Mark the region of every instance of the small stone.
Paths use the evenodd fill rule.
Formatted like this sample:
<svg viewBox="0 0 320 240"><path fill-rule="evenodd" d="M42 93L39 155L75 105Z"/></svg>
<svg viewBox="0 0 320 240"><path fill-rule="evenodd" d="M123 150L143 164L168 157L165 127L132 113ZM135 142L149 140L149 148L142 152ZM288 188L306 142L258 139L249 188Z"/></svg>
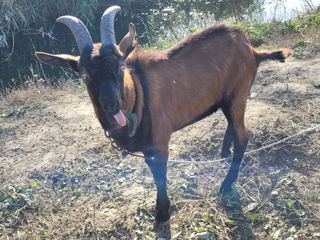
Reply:
<svg viewBox="0 0 320 240"><path fill-rule="evenodd" d="M320 89L320 84L316 83L315 82L314 86L316 89Z"/></svg>
<svg viewBox="0 0 320 240"><path fill-rule="evenodd" d="M191 233L190 237L191 239L195 237L196 233L194 232L192 233Z"/></svg>
<svg viewBox="0 0 320 240"><path fill-rule="evenodd" d="M255 98L258 94L259 93L251 92L249 98Z"/></svg>
<svg viewBox="0 0 320 240"><path fill-rule="evenodd" d="M271 227L269 223L268 223L264 226L264 230L268 231Z"/></svg>
<svg viewBox="0 0 320 240"><path fill-rule="evenodd" d="M279 194L280 193L276 190L274 190L271 192L271 196L274 197L278 196Z"/></svg>
<svg viewBox="0 0 320 240"><path fill-rule="evenodd" d="M320 232L316 233L313 233L313 236L316 237L320 237Z"/></svg>
<svg viewBox="0 0 320 240"><path fill-rule="evenodd" d="M249 212L255 211L257 209L258 205L258 203L252 203L247 206Z"/></svg>
<svg viewBox="0 0 320 240"><path fill-rule="evenodd" d="M273 239L276 240L280 237L281 231L280 229L276 231L273 235Z"/></svg>
<svg viewBox="0 0 320 240"><path fill-rule="evenodd" d="M287 240L294 240L296 239L292 236L289 237L285 239Z"/></svg>
<svg viewBox="0 0 320 240"><path fill-rule="evenodd" d="M143 235L143 231L139 230L134 231L139 235Z"/></svg>
<svg viewBox="0 0 320 240"><path fill-rule="evenodd" d="M172 239L173 240L178 238L181 233L182 232L179 232L173 236Z"/></svg>
<svg viewBox="0 0 320 240"><path fill-rule="evenodd" d="M123 177L119 179L118 182L120 184L121 184L127 180Z"/></svg>
<svg viewBox="0 0 320 240"><path fill-rule="evenodd" d="M200 240L206 240L211 239L211 234L208 232L200 232L202 233L198 233L194 236L196 237Z"/></svg>
<svg viewBox="0 0 320 240"><path fill-rule="evenodd" d="M294 226L290 228L289 232L292 233L296 233L296 231L297 231L295 226Z"/></svg>

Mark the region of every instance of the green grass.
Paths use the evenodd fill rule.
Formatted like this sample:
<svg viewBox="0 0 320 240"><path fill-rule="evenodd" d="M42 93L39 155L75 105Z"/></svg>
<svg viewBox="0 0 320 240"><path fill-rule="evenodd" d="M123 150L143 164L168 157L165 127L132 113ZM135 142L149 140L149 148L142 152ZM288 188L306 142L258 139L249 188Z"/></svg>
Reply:
<svg viewBox="0 0 320 240"><path fill-rule="evenodd" d="M235 25L241 28L247 35L251 43L255 47L260 47L267 43L267 40L271 38L274 34L280 34L284 36L290 34L299 34L303 35L306 31L320 28L320 9L318 9L313 13L299 16L295 19L290 20L281 22L282 21L276 21L269 23L247 22L242 22L232 21L231 24ZM180 37L176 38L176 37L169 40L164 39L159 35L156 42L152 42L148 44L144 44L143 48L147 50L154 49L164 49L168 48L177 43ZM200 30L201 29L193 28L188 29L189 35ZM149 21L151 28L155 28L154 18L153 20L152 16Z"/></svg>
<svg viewBox="0 0 320 240"><path fill-rule="evenodd" d="M256 47L265 44L267 40L275 34L280 34L284 35L291 34L304 34L306 31L320 28L320 8L315 13L303 15L304 16L299 16L295 19L290 20L282 22L275 21L271 23L255 23L249 22L251 23L239 22L231 22L238 26L245 31L251 43Z"/></svg>

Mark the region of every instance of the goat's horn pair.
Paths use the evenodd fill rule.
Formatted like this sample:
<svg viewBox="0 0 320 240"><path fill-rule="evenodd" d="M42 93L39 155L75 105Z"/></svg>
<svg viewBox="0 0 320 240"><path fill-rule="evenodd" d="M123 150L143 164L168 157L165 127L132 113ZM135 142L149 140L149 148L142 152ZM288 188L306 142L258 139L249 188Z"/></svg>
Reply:
<svg viewBox="0 0 320 240"><path fill-rule="evenodd" d="M93 42L90 34L88 30L84 24L81 20L73 16L62 16L57 19L57 22L65 24L69 28L73 34L77 43L81 55L84 47L88 46L93 49ZM117 12L121 9L119 6L112 6L107 9L102 15L100 27L101 41L103 45L115 44L114 21L115 16Z"/></svg>

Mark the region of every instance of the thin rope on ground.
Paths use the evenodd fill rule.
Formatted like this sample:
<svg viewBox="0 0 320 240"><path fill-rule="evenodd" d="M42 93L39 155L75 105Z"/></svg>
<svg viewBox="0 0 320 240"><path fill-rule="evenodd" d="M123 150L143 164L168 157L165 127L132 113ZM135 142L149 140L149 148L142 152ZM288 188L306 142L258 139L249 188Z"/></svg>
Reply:
<svg viewBox="0 0 320 240"><path fill-rule="evenodd" d="M300 135L308 133L320 128L320 124L317 124L307 129L301 131L295 134L285 138L276 142L260 148L247 152L244 153L244 156L252 155L253 154L272 147L278 145L291 139ZM223 158L215 160L203 161L193 161L175 160L170 160L167 162L172 163L182 163L193 164L212 163L221 162L226 161L232 159L232 157L226 157L228 158Z"/></svg>

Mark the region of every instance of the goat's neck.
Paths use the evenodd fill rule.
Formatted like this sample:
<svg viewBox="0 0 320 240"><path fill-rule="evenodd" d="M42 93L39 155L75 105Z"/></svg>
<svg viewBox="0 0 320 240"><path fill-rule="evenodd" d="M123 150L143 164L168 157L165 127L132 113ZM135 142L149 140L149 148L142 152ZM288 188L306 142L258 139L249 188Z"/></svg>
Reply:
<svg viewBox="0 0 320 240"><path fill-rule="evenodd" d="M135 104L136 98L136 93L134 83L132 78L127 69L126 69L124 73L124 101L123 110L124 114L128 114L128 113L132 112Z"/></svg>
<svg viewBox="0 0 320 240"><path fill-rule="evenodd" d="M125 97L124 102L123 111L125 115L132 112L136 114L137 115L138 125L140 124L142 118L143 102L143 94L142 87L138 78L135 74L130 73L129 69L125 69L124 76L124 91Z"/></svg>

